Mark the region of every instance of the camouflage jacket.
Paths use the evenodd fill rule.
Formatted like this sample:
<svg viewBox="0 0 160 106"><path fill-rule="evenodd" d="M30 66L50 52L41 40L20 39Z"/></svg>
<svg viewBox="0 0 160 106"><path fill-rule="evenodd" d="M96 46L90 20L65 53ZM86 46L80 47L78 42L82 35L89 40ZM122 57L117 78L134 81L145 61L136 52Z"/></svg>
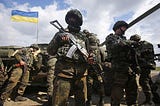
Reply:
<svg viewBox="0 0 160 106"><path fill-rule="evenodd" d="M111 60L117 62L122 62L127 61L129 57L128 58L129 54L129 47L128 49L129 45L129 41L126 40L126 37L122 36L120 36L113 34L111 34L107 36L106 39L106 48L108 55L108 60L111 61Z"/></svg>
<svg viewBox="0 0 160 106"><path fill-rule="evenodd" d="M138 54L139 57L138 58L140 67L145 68L155 69L156 65L155 67L154 56L154 50L153 46L150 42L144 41L140 41L139 44L138 48L137 46L138 51L137 49L139 56Z"/></svg>
<svg viewBox="0 0 160 106"><path fill-rule="evenodd" d="M94 60L98 63L101 63L101 58L102 60L101 55L102 54L100 49L99 46L99 40L96 36L95 34L91 33L90 34L88 37L88 43L89 41L88 46L89 44L88 49L88 50L91 54L92 52L94 56Z"/></svg>
<svg viewBox="0 0 160 106"><path fill-rule="evenodd" d="M64 59L62 60L66 59L71 60L73 62L85 62L84 57L80 52L81 51L75 50L77 51L73 54L72 59L70 59L66 56L69 50L73 44L73 43L69 41L70 42L66 42L62 41L60 37L64 35L62 34L66 34L65 33L61 33L60 32L56 33L56 34L51 41L48 46L47 51L50 54L48 55L53 55L51 56L58 55L56 56L60 59ZM71 33L75 38L77 43L81 45L80 46L86 49L88 48L87 45L87 39L85 35L83 34L85 33L81 33L82 32L78 33Z"/></svg>
<svg viewBox="0 0 160 106"><path fill-rule="evenodd" d="M0 71L4 71L4 67L2 59L0 57Z"/></svg>
<svg viewBox="0 0 160 106"><path fill-rule="evenodd" d="M32 67L33 63L33 59L34 59L33 55L30 49L28 48L23 48L19 50L18 50L17 54L16 52L14 56L19 63L21 60L25 62L26 63L28 67Z"/></svg>
<svg viewBox="0 0 160 106"><path fill-rule="evenodd" d="M84 57L80 51L76 50L72 57L73 58L68 58L66 55L69 50L72 46L73 45L72 42L66 42L62 41L60 37L66 33L57 32L51 41L48 46L47 51L49 54L50 55L55 56L53 55L57 55L57 61L55 65L55 73L53 73L57 76L59 76L67 78L71 78L75 77L77 78L85 75L86 74L86 70L87 66L86 61ZM80 32L81 33L72 33L74 36L76 40L81 46L82 47L87 49L87 42L88 42L86 37L85 34Z"/></svg>

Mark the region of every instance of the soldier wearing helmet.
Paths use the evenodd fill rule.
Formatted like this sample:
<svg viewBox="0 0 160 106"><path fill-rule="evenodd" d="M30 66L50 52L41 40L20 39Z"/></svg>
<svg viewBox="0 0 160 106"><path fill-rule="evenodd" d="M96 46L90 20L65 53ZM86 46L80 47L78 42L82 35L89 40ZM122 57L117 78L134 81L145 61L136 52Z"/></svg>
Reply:
<svg viewBox="0 0 160 106"><path fill-rule="evenodd" d="M156 66L155 62L154 61L154 50L153 46L150 42L146 41L141 41L141 37L139 35L135 34L130 37L130 41L131 40L138 42L138 46L135 47L137 48L135 48L138 54L138 60L141 70L140 74L139 83L142 88L143 91L145 95L145 101L140 105L152 105L152 100L151 96L153 93L153 101L156 102L157 102L157 101L159 97L157 97L156 92L155 90L152 90L153 84L151 77L151 70L154 70Z"/></svg>
<svg viewBox="0 0 160 106"><path fill-rule="evenodd" d="M131 40L138 42L141 40L141 36L140 36L137 34L133 35L130 37L130 41Z"/></svg>
<svg viewBox="0 0 160 106"><path fill-rule="evenodd" d="M83 20L82 15L79 10L75 9L71 9L73 10L68 11L65 18L66 23L68 24L68 28L70 32L78 32L82 29L81 28L80 26L83 24Z"/></svg>
<svg viewBox="0 0 160 106"><path fill-rule="evenodd" d="M91 106L93 102L92 101L92 95L96 93L98 94L100 98L98 103L100 106L104 105L104 98L105 94L104 89L104 81L103 76L98 74L99 73L103 73L102 67L101 70L97 70L97 68L93 68L92 66L93 65L89 66L88 70L87 81L87 100L86 104L87 106ZM101 67L102 59L103 61L102 53L104 53L100 50L99 43L99 39L97 38L97 34L89 32L88 30L84 29L83 31L86 35L88 39L88 45L89 53L93 53L92 54L97 65ZM95 67L97 67L96 65Z"/></svg>
<svg viewBox="0 0 160 106"><path fill-rule="evenodd" d="M85 106L85 104L87 96L86 89L87 89L86 85L87 65L84 57L80 52L76 50L73 54L71 58L67 57L67 54L73 45L71 44L70 39L68 35L68 33L72 34L75 38L78 44L80 44L83 48L87 49L87 39L84 33L79 30L81 30L81 26L83 22L82 14L81 14L79 10L75 9L71 9L71 10L67 12L65 19L66 23L68 24L67 29L67 33L65 32L57 32L49 44L47 50L49 54L50 55L54 56L56 55L57 60L55 64L54 74L55 78L53 84L53 105L56 106L66 106L68 102L68 98L71 93L69 92L71 91L75 98L75 105L78 106Z"/></svg>
<svg viewBox="0 0 160 106"><path fill-rule="evenodd" d="M124 26L127 28L128 28L128 24L124 21L118 21L114 24L113 29L115 31L120 28Z"/></svg>
<svg viewBox="0 0 160 106"><path fill-rule="evenodd" d="M111 69L114 73L113 78L113 82L111 90L111 105L114 106L119 106L122 98L124 94L124 90L125 88L126 96L126 101L127 105L135 105L137 101L137 88L136 79L136 75L131 72L133 72L130 66L132 64L130 59L131 55L130 53L131 51L129 42L124 35L128 27L128 24L124 21L118 21L114 24L113 28L114 34L111 34L106 37L105 46L106 44L106 49L108 54L108 58L107 61L111 63ZM131 79L133 80L130 80Z"/></svg>
<svg viewBox="0 0 160 106"><path fill-rule="evenodd" d="M16 87L17 88L15 94L16 98L15 96L14 101L18 102L19 101L25 101L28 99L25 97L23 97L24 93L29 81L29 77L30 71L29 73L29 68L32 64L32 55L31 51L27 48L21 48L23 49L16 50L12 55L12 56L14 59L14 60L10 68L10 74L5 86L2 91L0 99L4 102L4 101L10 97L12 93L14 88Z"/></svg>

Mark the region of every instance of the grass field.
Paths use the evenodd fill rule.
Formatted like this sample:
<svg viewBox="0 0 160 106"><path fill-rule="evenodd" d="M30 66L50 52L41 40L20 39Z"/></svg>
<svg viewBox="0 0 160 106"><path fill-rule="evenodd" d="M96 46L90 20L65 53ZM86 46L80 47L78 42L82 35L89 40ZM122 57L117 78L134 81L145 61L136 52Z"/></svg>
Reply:
<svg viewBox="0 0 160 106"><path fill-rule="evenodd" d="M160 67L156 67L156 71L160 71Z"/></svg>

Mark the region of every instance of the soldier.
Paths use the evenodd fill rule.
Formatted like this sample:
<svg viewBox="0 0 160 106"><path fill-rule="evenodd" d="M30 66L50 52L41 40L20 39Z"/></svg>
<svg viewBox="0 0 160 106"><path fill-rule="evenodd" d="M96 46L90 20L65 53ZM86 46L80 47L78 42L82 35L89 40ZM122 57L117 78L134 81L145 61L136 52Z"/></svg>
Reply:
<svg viewBox="0 0 160 106"><path fill-rule="evenodd" d="M76 41L83 49L84 51L87 47L87 39L84 33L81 32L81 26L83 22L82 15L79 10L75 9L71 9L73 10L68 11L66 15L65 20L68 25L68 33L62 32L61 31L55 34L55 35L49 44L48 48L47 50L50 55L57 55L57 60L55 66L55 70L54 74L55 76L53 94L53 106L66 106L68 103L68 99L70 92L71 89L73 93L75 98L75 106L85 106L86 98L87 97L86 90L87 92L86 81L87 69L86 58L79 49L77 50L75 50L74 47L76 48L76 47L71 40L69 36L71 36L68 34L72 34ZM89 57L88 60L89 63L92 63L93 59L94 58ZM74 51L76 52L71 52L72 50ZM70 54L70 56L67 55Z"/></svg>
<svg viewBox="0 0 160 106"><path fill-rule="evenodd" d="M95 56L93 56L95 61L98 66L99 67L93 67L93 65L90 65L89 70L88 68L87 84L87 104L88 106L92 105L92 102L91 97L93 93L93 91L97 91L97 93L98 93L100 97L99 106L105 105L104 104L104 95L105 97L104 88L104 82L102 77L104 77L99 73L103 73L103 71L101 67L102 56L100 55L102 54L100 49L99 46L99 39L98 39L96 34L92 33L88 32L90 31L84 30L83 31L86 35L88 39L89 47L88 47L90 55L91 53Z"/></svg>
<svg viewBox="0 0 160 106"><path fill-rule="evenodd" d="M38 73L41 68L42 64L42 59L41 50L37 44L33 44L30 46L31 52L32 50L33 59L30 61L34 61L33 62L30 67L31 69L32 67L36 75Z"/></svg>
<svg viewBox="0 0 160 106"><path fill-rule="evenodd" d="M140 42L141 38L139 35L135 34L136 35L133 35L129 38L132 40L138 42L139 45L136 47L138 48L136 48L139 53L138 54L138 59L141 70L140 75L139 82L140 86L141 86L146 98L145 97L145 101L140 105L151 105L152 103L151 94L153 83L151 77L151 70L155 70L156 65L154 61L154 52L153 45L150 43L146 41L141 41Z"/></svg>
<svg viewBox="0 0 160 106"><path fill-rule="evenodd" d="M6 84L6 85L3 90L1 96L1 101L3 101L3 102L8 98L9 98L14 89L17 87L17 90L13 92L15 92L18 93L14 96L16 96L14 100L17 101L24 101L28 99L24 97L23 96L25 89L27 86L29 79L29 74L28 65L31 64L28 60L30 60L31 53L30 49L22 48L24 49L17 50L14 52L12 56L16 57L15 58L15 60L11 68L11 71L10 76Z"/></svg>
<svg viewBox="0 0 160 106"><path fill-rule="evenodd" d="M43 104L45 106L52 106L52 98L53 94L52 96L53 92L53 83L55 76L54 77L55 68L55 64L57 60L56 56L50 56L50 54L47 62L47 71L48 69L47 76L47 91L48 101Z"/></svg>
<svg viewBox="0 0 160 106"><path fill-rule="evenodd" d="M5 70L3 62L1 58L0 59L0 89L2 89L3 83L4 85L5 79L6 79L4 74ZM1 90L0 91L1 93Z"/></svg>
<svg viewBox="0 0 160 106"><path fill-rule="evenodd" d="M114 78L111 90L111 105L114 106L120 106L120 103L122 98L124 94L124 90L125 88L126 97L126 101L128 106L132 105L136 105L137 95L137 89L136 76L137 75L133 74L133 71L130 66L131 65L130 61L131 54L129 54L131 49L130 48L130 42L127 41L125 36L123 36L128 27L128 24L124 21L118 21L114 24L113 29L115 33L116 34L111 34L106 37L106 46L108 53L108 58L111 62L111 70L114 71Z"/></svg>

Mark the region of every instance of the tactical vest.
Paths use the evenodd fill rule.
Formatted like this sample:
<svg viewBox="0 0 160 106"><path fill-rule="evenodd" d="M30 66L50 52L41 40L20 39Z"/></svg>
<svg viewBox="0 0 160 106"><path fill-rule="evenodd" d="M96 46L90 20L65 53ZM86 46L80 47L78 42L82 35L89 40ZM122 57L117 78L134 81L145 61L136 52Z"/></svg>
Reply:
<svg viewBox="0 0 160 106"><path fill-rule="evenodd" d="M26 62L26 63L28 67L32 67L33 63L34 57L32 53L29 49L30 48L25 48L27 49L22 50L22 54L20 54L21 56L23 61Z"/></svg>
<svg viewBox="0 0 160 106"><path fill-rule="evenodd" d="M95 55L93 56L95 61L99 63L101 63L101 57L99 45L99 41L97 37L93 34L91 33L88 37L89 47L89 51L90 51Z"/></svg>
<svg viewBox="0 0 160 106"><path fill-rule="evenodd" d="M109 60L113 60L117 62L126 61L128 60L129 50L130 49L126 46L128 45L122 46L118 43L120 42L124 42L125 44L126 38L124 36L120 36L112 34L110 34L106 39L106 47L108 55Z"/></svg>
<svg viewBox="0 0 160 106"><path fill-rule="evenodd" d="M140 44L140 49L139 47L140 51L140 59L144 61L140 61L140 63L141 67L150 66L152 66L150 67L154 69L155 67L154 56L154 52L153 45L150 43L146 41L141 41Z"/></svg>
<svg viewBox="0 0 160 106"><path fill-rule="evenodd" d="M69 58L67 57L67 53L68 53L70 48L74 45L71 41L70 43L63 44L59 44L59 45L63 45L62 46L58 48L57 53L57 55L59 59L63 59L64 61L73 62L84 62L85 60L85 59L81 52L77 49L74 53L71 58ZM79 33L73 33L73 34L75 38L77 43L81 45L80 46L86 49L85 36L83 34Z"/></svg>

